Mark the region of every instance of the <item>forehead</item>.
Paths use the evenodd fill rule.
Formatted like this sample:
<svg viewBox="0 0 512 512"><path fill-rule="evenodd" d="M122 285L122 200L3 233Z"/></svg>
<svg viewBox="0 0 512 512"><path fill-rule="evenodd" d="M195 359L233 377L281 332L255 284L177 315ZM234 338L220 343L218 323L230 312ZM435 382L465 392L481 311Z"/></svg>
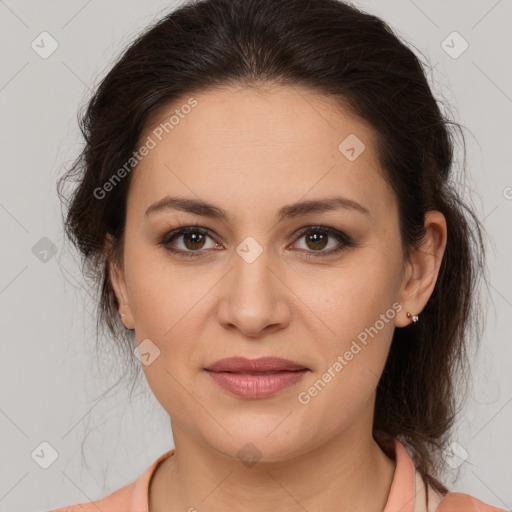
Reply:
<svg viewBox="0 0 512 512"><path fill-rule="evenodd" d="M222 198L223 202L241 200L247 205L258 202L260 208L275 202L284 203L337 191L362 203L369 190L382 196L383 201L389 201L387 186L383 179L375 149L375 133L365 122L352 114L333 98L304 88L276 85L263 88L234 88L214 89L183 97L160 109L152 117L140 139L139 146L150 140L152 148L135 169L130 191L138 203L146 204L167 194L206 198Z"/></svg>
<svg viewBox="0 0 512 512"><path fill-rule="evenodd" d="M371 153L374 145L374 133L370 126L360 118L350 113L340 100L303 87L267 84L257 87L227 87L210 89L176 99L170 104L160 106L150 118L142 135L151 135L158 143L171 134L174 144L184 149L219 147L231 148L245 144L250 147L265 145L270 149L274 146L293 146L296 152L300 144L329 146L344 139L348 134L353 134L366 141ZM192 100L196 105L188 107Z"/></svg>

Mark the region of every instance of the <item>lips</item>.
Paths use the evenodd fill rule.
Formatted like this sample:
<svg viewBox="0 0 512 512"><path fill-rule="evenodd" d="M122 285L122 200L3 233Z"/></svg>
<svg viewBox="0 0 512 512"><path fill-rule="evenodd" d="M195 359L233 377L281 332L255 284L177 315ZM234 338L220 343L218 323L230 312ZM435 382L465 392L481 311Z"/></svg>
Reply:
<svg viewBox="0 0 512 512"><path fill-rule="evenodd" d="M275 373L285 371L309 370L304 365L285 359L274 357L264 357L252 360L241 357L233 357L220 360L204 369L214 372L225 372L247 374Z"/></svg>
<svg viewBox="0 0 512 512"><path fill-rule="evenodd" d="M272 357L266 357L253 360L238 357L219 360L205 369L208 375L224 390L234 395L248 399L260 399L274 396L282 390L296 384L310 370L298 363L284 359Z"/></svg>

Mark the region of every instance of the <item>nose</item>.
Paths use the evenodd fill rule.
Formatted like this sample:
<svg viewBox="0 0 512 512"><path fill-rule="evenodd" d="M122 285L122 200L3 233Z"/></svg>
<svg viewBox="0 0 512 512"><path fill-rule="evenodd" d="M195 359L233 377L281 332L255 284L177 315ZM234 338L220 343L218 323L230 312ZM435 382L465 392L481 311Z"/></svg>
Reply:
<svg viewBox="0 0 512 512"><path fill-rule="evenodd" d="M283 276L279 276L279 271L273 269L265 251L253 261L247 260L237 254L233 256L232 263L234 267L223 282L220 292L220 302L217 313L219 323L226 329L239 331L248 338L259 338L285 328L289 325L291 315L289 303L287 299L287 287L283 281Z"/></svg>

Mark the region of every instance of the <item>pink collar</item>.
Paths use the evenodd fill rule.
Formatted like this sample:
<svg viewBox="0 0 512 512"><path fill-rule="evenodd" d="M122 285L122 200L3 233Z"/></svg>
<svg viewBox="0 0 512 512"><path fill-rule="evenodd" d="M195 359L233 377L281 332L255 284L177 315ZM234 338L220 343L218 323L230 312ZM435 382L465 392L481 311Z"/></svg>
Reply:
<svg viewBox="0 0 512 512"><path fill-rule="evenodd" d="M415 489L420 485L419 473L417 474L414 464L411 458L402 443L396 439L395 444L396 468L387 503L383 512L427 512L419 498L424 496L424 490L421 485L420 489ZM129 502L130 510L141 512L149 512L148 496L150 480L158 465L176 452L172 449L162 455L134 482ZM435 501L435 496L429 492L429 501Z"/></svg>

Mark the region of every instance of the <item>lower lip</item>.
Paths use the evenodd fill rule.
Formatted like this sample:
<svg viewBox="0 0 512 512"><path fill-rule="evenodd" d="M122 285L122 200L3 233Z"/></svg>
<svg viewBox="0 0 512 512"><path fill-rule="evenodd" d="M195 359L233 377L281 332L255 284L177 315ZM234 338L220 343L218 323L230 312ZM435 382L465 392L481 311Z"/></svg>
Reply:
<svg viewBox="0 0 512 512"><path fill-rule="evenodd" d="M284 371L273 374L265 374L259 375L224 372L214 372L206 370L207 372L220 387L238 396L252 399L270 397L283 389L293 385L299 381L308 370L292 371Z"/></svg>

